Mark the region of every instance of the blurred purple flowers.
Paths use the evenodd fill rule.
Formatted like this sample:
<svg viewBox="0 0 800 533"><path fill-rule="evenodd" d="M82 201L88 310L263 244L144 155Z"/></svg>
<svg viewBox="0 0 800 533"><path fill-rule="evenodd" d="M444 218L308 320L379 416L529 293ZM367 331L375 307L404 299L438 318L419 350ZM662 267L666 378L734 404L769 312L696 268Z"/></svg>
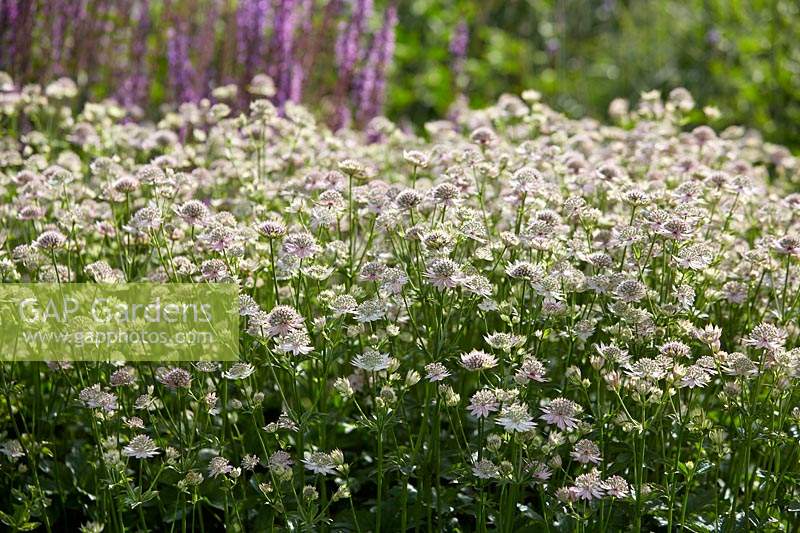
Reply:
<svg viewBox="0 0 800 533"><path fill-rule="evenodd" d="M26 0L0 0L0 68L19 80L41 83L64 75L80 80L80 91L110 94L123 106L147 108L163 102L195 102L210 96L213 88L234 82L245 88L256 74L269 74L275 85L274 103L281 108L288 101L299 102L304 95L328 110L334 127L347 126L354 120L362 125L381 113L386 87L386 74L394 53L394 30L397 23L397 8L391 3L382 14L374 11L373 0L238 0L234 3L217 0L172 0L164 3L147 0L54 0L43 3ZM247 105L242 91L237 103Z"/></svg>

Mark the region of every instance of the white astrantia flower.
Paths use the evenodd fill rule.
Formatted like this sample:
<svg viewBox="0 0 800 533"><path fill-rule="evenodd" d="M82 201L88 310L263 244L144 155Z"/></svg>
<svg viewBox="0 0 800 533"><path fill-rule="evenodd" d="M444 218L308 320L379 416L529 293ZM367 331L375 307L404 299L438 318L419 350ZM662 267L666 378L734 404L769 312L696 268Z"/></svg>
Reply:
<svg viewBox="0 0 800 533"><path fill-rule="evenodd" d="M153 440L148 435L140 434L131 439L127 445L122 450L123 455L139 459L145 459L153 457L160 453L159 449Z"/></svg>
<svg viewBox="0 0 800 533"><path fill-rule="evenodd" d="M307 455L302 462L304 463L305 468L316 474L327 475L335 475L340 465L331 454L320 452L314 452Z"/></svg>
<svg viewBox="0 0 800 533"><path fill-rule="evenodd" d="M250 377L255 371L255 367L248 363L238 362L240 363L235 363L227 370L222 373L222 376L231 380L241 380Z"/></svg>
<svg viewBox="0 0 800 533"><path fill-rule="evenodd" d="M392 363L392 359L387 353L382 353L375 348L367 347L363 353L355 357L351 362L353 366L360 368L364 370L374 372L386 370Z"/></svg>
<svg viewBox="0 0 800 533"><path fill-rule="evenodd" d="M496 419L496 423L504 428L507 432L524 432L534 428L536 425L529 413L528 408L519 403L514 403L502 408L499 415Z"/></svg>

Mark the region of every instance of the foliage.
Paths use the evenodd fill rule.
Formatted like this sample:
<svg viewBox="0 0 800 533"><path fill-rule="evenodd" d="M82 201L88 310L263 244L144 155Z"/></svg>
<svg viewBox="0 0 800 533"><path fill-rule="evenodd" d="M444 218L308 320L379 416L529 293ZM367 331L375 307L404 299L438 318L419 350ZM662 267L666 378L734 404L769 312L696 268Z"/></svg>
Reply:
<svg viewBox="0 0 800 533"><path fill-rule="evenodd" d="M498 0L472 1L413 0L401 3L396 65L388 98L388 114L392 117L409 117L418 124L445 114L460 84L453 79L447 46L461 18L469 22L471 40L466 65L466 93L475 107L486 106L503 93L516 93L529 88L538 89L557 108L576 118L587 114L603 118L613 97L637 99L641 91L659 89L666 92L677 86L686 86L701 105L717 105L722 113L721 125L740 124L759 128L767 138L796 148L800 143L800 4L790 0L646 0L631 2L615 0Z"/></svg>

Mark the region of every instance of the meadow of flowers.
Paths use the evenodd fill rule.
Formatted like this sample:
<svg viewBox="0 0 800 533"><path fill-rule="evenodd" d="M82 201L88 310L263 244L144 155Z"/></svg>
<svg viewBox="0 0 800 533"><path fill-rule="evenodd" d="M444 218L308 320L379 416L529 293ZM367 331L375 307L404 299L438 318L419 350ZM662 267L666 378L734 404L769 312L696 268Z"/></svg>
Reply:
<svg viewBox="0 0 800 533"><path fill-rule="evenodd" d="M800 312L800 199L795 158L745 128L682 130L683 117L695 107L689 92L645 93L637 104L616 100L609 111L616 124L568 119L541 103L539 94L506 95L486 110L454 109L448 120L427 123L424 138L406 133L383 117L373 118L363 131L330 131L302 107L258 97L272 81L260 75L247 113L234 112L229 89L164 113L156 123L134 120L112 101L75 106L76 85L69 80L19 87L5 74L0 78L0 272L3 282L234 283L240 288L240 362L177 365L115 362L16 363L0 365L0 521L14 531L276 531L788 531L800 528L800 417L798 323Z"/></svg>

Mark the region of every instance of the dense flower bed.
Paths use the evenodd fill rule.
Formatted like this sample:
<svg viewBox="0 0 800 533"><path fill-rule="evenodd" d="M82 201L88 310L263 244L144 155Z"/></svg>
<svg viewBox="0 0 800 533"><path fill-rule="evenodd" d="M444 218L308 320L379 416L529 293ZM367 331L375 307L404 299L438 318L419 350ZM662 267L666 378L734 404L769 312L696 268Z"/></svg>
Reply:
<svg viewBox="0 0 800 533"><path fill-rule="evenodd" d="M254 101L247 116L233 116L225 103L186 104L154 125L127 120L122 109L110 103L90 103L72 112L68 81L42 89L4 84L0 165L3 281L236 283L241 289L241 361L231 364L21 363L1 366L2 522L19 528L61 530L181 529L204 530L459 531L784 530L798 527L798 307L799 195L789 191L795 175L794 159L742 128L681 130L681 118L693 105L689 93L646 94L633 111L620 101L612 107L619 126L567 119L539 102L536 92L505 97L485 111L455 110L450 120L427 124L425 139L405 133L383 118L372 120L365 132L331 132L290 101L278 110L266 99Z"/></svg>

